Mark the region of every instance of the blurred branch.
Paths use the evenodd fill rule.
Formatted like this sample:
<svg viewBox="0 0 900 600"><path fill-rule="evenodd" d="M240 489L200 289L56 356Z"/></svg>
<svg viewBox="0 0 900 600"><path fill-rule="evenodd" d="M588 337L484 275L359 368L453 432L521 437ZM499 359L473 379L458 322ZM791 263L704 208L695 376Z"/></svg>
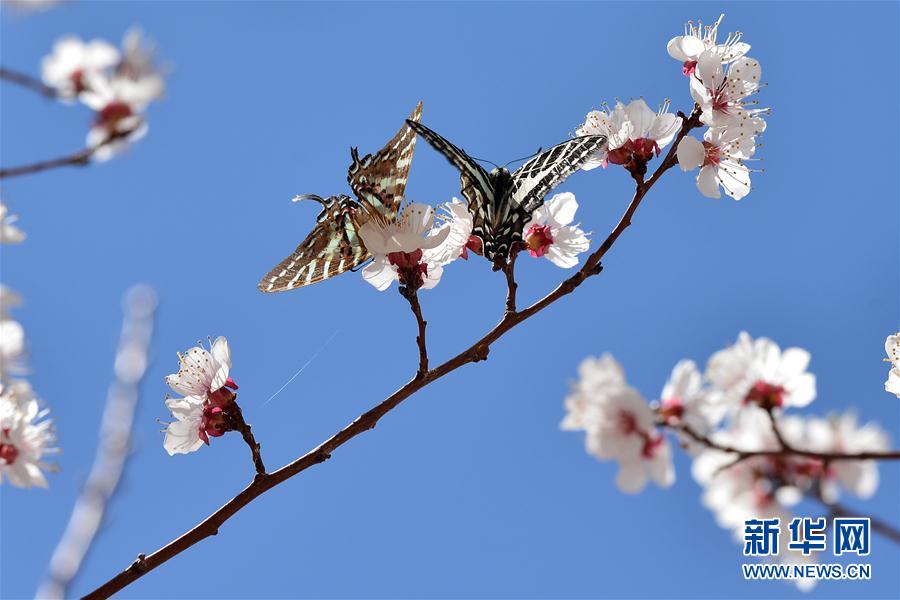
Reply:
<svg viewBox="0 0 900 600"><path fill-rule="evenodd" d="M424 344L424 322L419 311L416 315L420 330L420 368L412 379L392 394L306 454L272 473L258 475L246 488L200 523L171 542L150 555L141 554L130 566L87 595L85 599L108 598L149 572L206 538L217 534L221 526L239 511L265 492L313 466L328 460L334 451L359 435L374 428L380 419L407 398L424 387L465 365L488 359L489 347L510 330L575 290L586 280L602 271L601 260L631 223L631 219L647 193L665 172L677 164L676 150L680 141L693 129L700 126L700 109L696 104L690 117L683 117L682 126L665 157L648 180L637 182L634 195L617 224L597 250L592 253L578 271L558 285L554 290L522 311L506 311L498 324L468 348L436 367L422 373L422 348Z"/></svg>
<svg viewBox="0 0 900 600"><path fill-rule="evenodd" d="M45 85L42 81L29 75L0 66L0 79L13 83L39 93L47 98L54 99L58 97L57 90L50 86Z"/></svg>
<svg viewBox="0 0 900 600"><path fill-rule="evenodd" d="M251 450L252 458L257 475L264 475L266 471L261 454L260 444L255 439L251 427L245 420L241 408L234 400L226 413L230 429L240 432L245 442Z"/></svg>
<svg viewBox="0 0 900 600"><path fill-rule="evenodd" d="M124 298L124 318L115 360L115 378L109 389L101 425L98 448L89 476L75 505L66 529L51 558L48 576L37 591L36 597L51 599L66 597L69 584L75 578L101 526L106 509L120 482L130 451L133 420L138 399L138 387L147 367L149 346L152 335L157 299L153 288L138 284L127 291Z"/></svg>
<svg viewBox="0 0 900 600"><path fill-rule="evenodd" d="M660 425L684 433L693 440L709 448L736 455L734 461L723 466L720 470L726 470L745 460L756 457L776 457L787 458L793 456L815 459L825 462L830 462L840 460L900 460L900 450L877 452L844 453L840 452L820 452L782 445L778 449L762 450L748 450L717 442L705 435L701 434L686 424L670 425L661 422Z"/></svg>
<svg viewBox="0 0 900 600"><path fill-rule="evenodd" d="M56 168L67 166L87 166L90 162L91 158L99 146L94 148L85 148L67 156L9 168L0 168L0 179L13 177L40 172Z"/></svg>
<svg viewBox="0 0 900 600"><path fill-rule="evenodd" d="M896 543L900 544L900 530L880 519L853 511L837 503L830 503L825 501L820 495L814 498L822 503L829 511L829 518L842 517L851 517L868 518L872 529Z"/></svg>

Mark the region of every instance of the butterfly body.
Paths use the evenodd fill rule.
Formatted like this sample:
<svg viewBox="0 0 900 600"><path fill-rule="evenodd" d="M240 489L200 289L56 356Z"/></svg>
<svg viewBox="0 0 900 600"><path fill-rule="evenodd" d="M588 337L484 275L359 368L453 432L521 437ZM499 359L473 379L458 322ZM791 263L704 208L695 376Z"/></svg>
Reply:
<svg viewBox="0 0 900 600"><path fill-rule="evenodd" d="M396 218L403 197L414 150L416 134L405 125L378 153L360 158L356 148L351 149L352 162L348 170L347 180L357 200L342 194L331 196L325 199L315 195L297 196L295 200L313 200L322 204L323 209L316 218L316 225L294 252L279 263L257 284L261 292L285 291L319 282L357 267L372 257L358 235L359 229L372 218L388 221ZM407 121L416 123L421 116L422 104L420 101Z"/></svg>
<svg viewBox="0 0 900 600"><path fill-rule="evenodd" d="M532 158L512 173L504 167L498 167L488 172L464 151L421 123L408 121L406 123L459 170L461 192L473 217L473 234L482 239L485 257L494 262L495 267L505 261L513 245L522 240L523 228L534 210L543 203L545 195L578 169L592 156L606 146L606 136L582 136L563 142Z"/></svg>

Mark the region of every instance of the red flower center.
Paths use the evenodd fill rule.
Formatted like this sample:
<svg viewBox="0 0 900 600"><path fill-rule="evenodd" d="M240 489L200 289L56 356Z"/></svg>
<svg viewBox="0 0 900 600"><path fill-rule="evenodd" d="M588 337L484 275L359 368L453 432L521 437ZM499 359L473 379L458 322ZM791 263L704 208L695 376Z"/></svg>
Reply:
<svg viewBox="0 0 900 600"><path fill-rule="evenodd" d="M688 60L683 63L682 71L685 76L689 76L693 74L696 69L697 64L697 60Z"/></svg>
<svg viewBox="0 0 900 600"><path fill-rule="evenodd" d="M755 403L764 409L783 407L785 390L783 386L773 384L760 380L755 383L749 391L744 399L744 403Z"/></svg>
<svg viewBox="0 0 900 600"><path fill-rule="evenodd" d="M549 225L539 225L535 224L530 227L525 236L525 242L532 257L542 257L553 243L553 241Z"/></svg>
<svg viewBox="0 0 900 600"><path fill-rule="evenodd" d="M388 259L390 263L398 268L398 275L401 285L405 286L412 289L417 289L423 285L425 276L427 275L427 264L421 262L423 254L422 249L418 249L411 253L403 252L393 252L388 254Z"/></svg>
<svg viewBox="0 0 900 600"><path fill-rule="evenodd" d="M238 386L230 376L221 388L208 394L208 399L211 404L215 406L224 407L235 399L236 396L232 390L237 390Z"/></svg>
<svg viewBox="0 0 900 600"><path fill-rule="evenodd" d="M670 398L664 399L658 411L661 417L667 422L672 424L676 424L680 422L683 416L685 409L683 402L679 397L675 396Z"/></svg>
<svg viewBox="0 0 900 600"><path fill-rule="evenodd" d="M718 147L707 141L702 141L705 151L704 161L702 166L717 165L721 162L721 149Z"/></svg>
<svg viewBox="0 0 900 600"><path fill-rule="evenodd" d="M644 445L642 449L642 456L647 459L649 459L653 457L656 451L663 443L663 437L659 435L652 437L648 435L645 438Z"/></svg>
<svg viewBox="0 0 900 600"><path fill-rule="evenodd" d="M213 405L208 402L204 405L199 432L199 436L208 446L209 442L209 436L216 437L222 436L228 430L228 426L225 413L222 407Z"/></svg>
<svg viewBox="0 0 900 600"><path fill-rule="evenodd" d="M98 111L95 119L96 123L109 129L114 129L117 124L122 120L133 115L133 110L129 104L119 101L112 101Z"/></svg>
<svg viewBox="0 0 900 600"><path fill-rule="evenodd" d="M12 465L15 461L19 455L19 451L14 445L6 443L0 443L0 460L2 460L8 465Z"/></svg>
<svg viewBox="0 0 900 600"><path fill-rule="evenodd" d="M84 73L82 69L77 69L70 74L69 79L73 85L75 94L80 94L88 89L85 81L84 80Z"/></svg>

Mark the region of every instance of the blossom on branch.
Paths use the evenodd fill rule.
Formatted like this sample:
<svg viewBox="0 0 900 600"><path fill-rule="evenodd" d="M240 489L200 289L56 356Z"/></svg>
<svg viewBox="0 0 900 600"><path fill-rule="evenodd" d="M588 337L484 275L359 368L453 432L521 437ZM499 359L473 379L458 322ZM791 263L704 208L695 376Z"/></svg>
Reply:
<svg viewBox="0 0 900 600"><path fill-rule="evenodd" d="M666 424L680 431L680 427L686 427L703 436L722 421L726 411L722 405L710 399L710 391L704 384L702 375L693 360L681 360L675 366L661 393L660 400L655 406L656 414ZM694 439L683 433L679 433L679 441L689 452L695 453L700 447Z"/></svg>
<svg viewBox="0 0 900 600"><path fill-rule="evenodd" d="M561 424L562 429L586 431L586 448L589 453L600 459L613 459L619 462L620 467L616 480L617 486L626 493L636 493L642 490L650 479L663 488L674 484L675 474L669 444L655 426L654 413L641 395L626 383L621 366L608 354L599 359L587 358L579 367L580 378L565 401L568 414Z"/></svg>
<svg viewBox="0 0 900 600"><path fill-rule="evenodd" d="M766 113L768 109L756 108L756 101L746 99L759 91L761 84L761 66L755 59L744 57L724 67L716 51L707 50L700 55L695 72L691 79L691 95L702 110L701 121L711 127L729 126L755 134L762 133L767 125L760 115Z"/></svg>
<svg viewBox="0 0 900 600"><path fill-rule="evenodd" d="M8 215L8 207L0 201L0 244L17 244L22 242L26 238L26 234L13 224L18 218L14 215Z"/></svg>
<svg viewBox="0 0 900 600"><path fill-rule="evenodd" d="M885 390L900 397L900 332L887 337L885 344L885 348L888 358L887 360L891 363L891 369L889 373L888 378L885 382Z"/></svg>
<svg viewBox="0 0 900 600"><path fill-rule="evenodd" d="M48 488L48 483L43 473L48 467L43 458L54 450L50 446L55 439L51 420L44 419L48 411L40 409L38 401L32 394L30 385L23 381L0 383L0 484L6 476L14 486L26 488L35 487Z"/></svg>
<svg viewBox="0 0 900 600"><path fill-rule="evenodd" d="M100 162L105 162L128 148L130 144L143 138L149 129L141 111L143 107L127 99L126 89L118 81L104 81L99 83L89 92L83 94L83 102L96 111L95 116L87 136L86 145L94 150L92 158Z"/></svg>
<svg viewBox="0 0 900 600"><path fill-rule="evenodd" d="M374 217L360 227L359 235L366 247L374 255L373 262L362 270L363 278L380 291L385 291L395 279L403 286L412 289L430 289L437 285L442 274L443 265L436 260L450 257L455 252L441 245L451 234L452 227L443 226L432 232L435 219L434 207L424 204L417 203L404 205L395 219L387 220ZM461 255L461 246L457 251L457 256Z"/></svg>
<svg viewBox="0 0 900 600"><path fill-rule="evenodd" d="M815 376L806 371L810 358L809 352L799 348L788 348L782 351L776 343L767 338L752 339L746 332L741 332L736 343L732 346L715 353L707 363L706 378L711 382L716 401L732 409L752 404L768 409L806 406L816 397Z"/></svg>
<svg viewBox="0 0 900 600"><path fill-rule="evenodd" d="M690 136L684 137L679 144L677 150L678 163L683 171L701 168L696 180L697 187L704 196L712 198L720 198L719 187L723 188L730 197L739 200L751 191L750 174L751 170L743 163L754 155L756 145L755 138L740 128L724 127L708 128L703 143Z"/></svg>
<svg viewBox="0 0 900 600"><path fill-rule="evenodd" d="M22 374L25 370L24 362L25 348L25 337L24 330L21 324L12 318L8 311L12 307L22 304L20 296L0 282L0 380L10 373Z"/></svg>
<svg viewBox="0 0 900 600"><path fill-rule="evenodd" d="M237 385L229 375L232 364L230 349L226 337L220 336L211 345L210 351L199 345L190 349L183 354L179 353L180 367L179 372L166 377L167 384L185 398L167 398L166 405L176 420L167 425L164 447L170 455L193 452L205 443L209 445L209 436L217 437L232 429L226 415L236 397Z"/></svg>
<svg viewBox="0 0 900 600"><path fill-rule="evenodd" d="M435 214L436 223L432 230L428 233L429 237L434 236L446 236L438 246L428 250L428 259L437 265L444 266L460 258L468 261L468 254L470 250L478 254L482 253L480 238L472 235L473 223L473 218L465 203L454 197L452 200L439 206L442 211ZM445 229L448 233L444 234Z"/></svg>
<svg viewBox="0 0 900 600"><path fill-rule="evenodd" d="M554 195L551 199L533 211L530 221L524 225L523 238L526 248L532 257L545 257L560 268L571 268L577 265L579 254L588 250L590 241L578 224L572 225L578 206L577 200L572 193L567 192Z"/></svg>
<svg viewBox="0 0 900 600"><path fill-rule="evenodd" d="M42 78L45 84L55 89L59 97L65 100L71 100L90 90L96 81L105 77L104 72L116 65L120 59L120 53L114 46L103 40L95 39L87 43L75 36L65 36L54 44L52 53L42 60Z"/></svg>
<svg viewBox="0 0 900 600"><path fill-rule="evenodd" d="M717 55L722 63L730 63L744 56L750 50L750 45L741 41L742 33L729 33L725 41L721 44L717 43L718 28L724 18L723 13L714 24L704 26L701 20L695 25L689 20L685 26L684 35L672 38L667 45L667 50L670 56L682 63L682 71L685 76L693 75L699 58L703 52L708 50Z"/></svg>
<svg viewBox="0 0 900 600"><path fill-rule="evenodd" d="M668 112L669 102L665 101L657 112L652 111L643 98L631 100L627 106L618 100L613 110L592 111L587 115L585 121L576 131L578 136L595 135L607 136L608 144L602 153L598 153L582 168L588 170L611 163L621 165L629 171L645 173L647 161L660 154L661 150L673 140L681 127L682 119Z"/></svg>

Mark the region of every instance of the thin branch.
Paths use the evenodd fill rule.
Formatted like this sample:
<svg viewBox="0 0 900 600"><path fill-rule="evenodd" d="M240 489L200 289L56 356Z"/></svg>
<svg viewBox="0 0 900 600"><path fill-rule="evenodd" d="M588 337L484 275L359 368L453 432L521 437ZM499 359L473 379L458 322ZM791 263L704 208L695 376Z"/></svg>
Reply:
<svg viewBox="0 0 900 600"><path fill-rule="evenodd" d="M56 168L67 166L85 166L89 164L93 155L99 146L92 148L85 148L67 156L14 167L0 169L0 179L13 177L40 172Z"/></svg>
<svg viewBox="0 0 900 600"><path fill-rule="evenodd" d="M417 290L406 286L401 286L399 289L401 294L408 300L412 311L416 318L418 330L416 341L419 352L419 366L416 375L416 379L423 379L428 376L429 364L425 333L426 331L427 321L424 320L417 294Z"/></svg>
<svg viewBox="0 0 900 600"><path fill-rule="evenodd" d="M138 397L138 387L144 375L148 361L148 348L152 335L154 316L157 303L154 291L146 286L135 286L125 294L125 311L119 345L115 360L115 378L109 389L102 422L98 449L89 476L75 505L66 529L51 558L48 576L37 592L37 598L65 598L71 582L76 576L102 524L106 508L116 491L126 465L131 447L132 428Z"/></svg>
<svg viewBox="0 0 900 600"><path fill-rule="evenodd" d="M0 79L16 84L36 92L50 99L56 99L59 95L56 89L29 75L0 66Z"/></svg>
<svg viewBox="0 0 900 600"><path fill-rule="evenodd" d="M261 454L261 446L255 439L250 425L245 420L240 407L235 400L231 404L226 412L230 428L241 433L243 439L250 449L252 458L257 475L262 475L266 474L266 469Z"/></svg>
<svg viewBox="0 0 900 600"><path fill-rule="evenodd" d="M788 451L794 451L790 444L786 441L782 434L780 427L777 422L773 409L771 407L767 407L765 411L768 417L772 431L781 448Z"/></svg>
<svg viewBox="0 0 900 600"><path fill-rule="evenodd" d="M573 291L589 278L602 272L601 260L631 223L631 219L646 194L664 173L677 164L676 151L678 144L691 129L699 126L700 109L696 105L691 116L683 119L682 126L665 157L648 181L638 184L633 198L617 224L598 249L590 255L581 268L544 297L522 311L505 314L498 324L468 348L421 376L418 371L415 377L380 403L359 417L311 451L273 473L256 476L254 481L227 503L193 528L150 555L140 555L130 566L84 597L91 600L109 597L152 570L199 542L218 533L219 528L240 510L265 492L305 470L329 459L335 450L357 436L374 428L380 419L407 398L427 385L465 365L487 359L490 346L507 332Z"/></svg>
<svg viewBox="0 0 900 600"><path fill-rule="evenodd" d="M515 278L515 266L516 258L520 249L520 245L516 242L511 249L509 257L503 269L507 283L507 294L505 310L505 314L514 314L517 309L516 301L517 285Z"/></svg>
<svg viewBox="0 0 900 600"><path fill-rule="evenodd" d="M794 447L781 447L777 449L763 450L748 450L717 442L698 432L684 423L677 425L664 425L671 428L684 433L694 440L709 448L736 455L735 461L725 465L721 470L726 470L739 463L754 457L778 457L785 458L793 456L798 456L828 462L843 460L900 460L900 450L849 453L812 451Z"/></svg>

